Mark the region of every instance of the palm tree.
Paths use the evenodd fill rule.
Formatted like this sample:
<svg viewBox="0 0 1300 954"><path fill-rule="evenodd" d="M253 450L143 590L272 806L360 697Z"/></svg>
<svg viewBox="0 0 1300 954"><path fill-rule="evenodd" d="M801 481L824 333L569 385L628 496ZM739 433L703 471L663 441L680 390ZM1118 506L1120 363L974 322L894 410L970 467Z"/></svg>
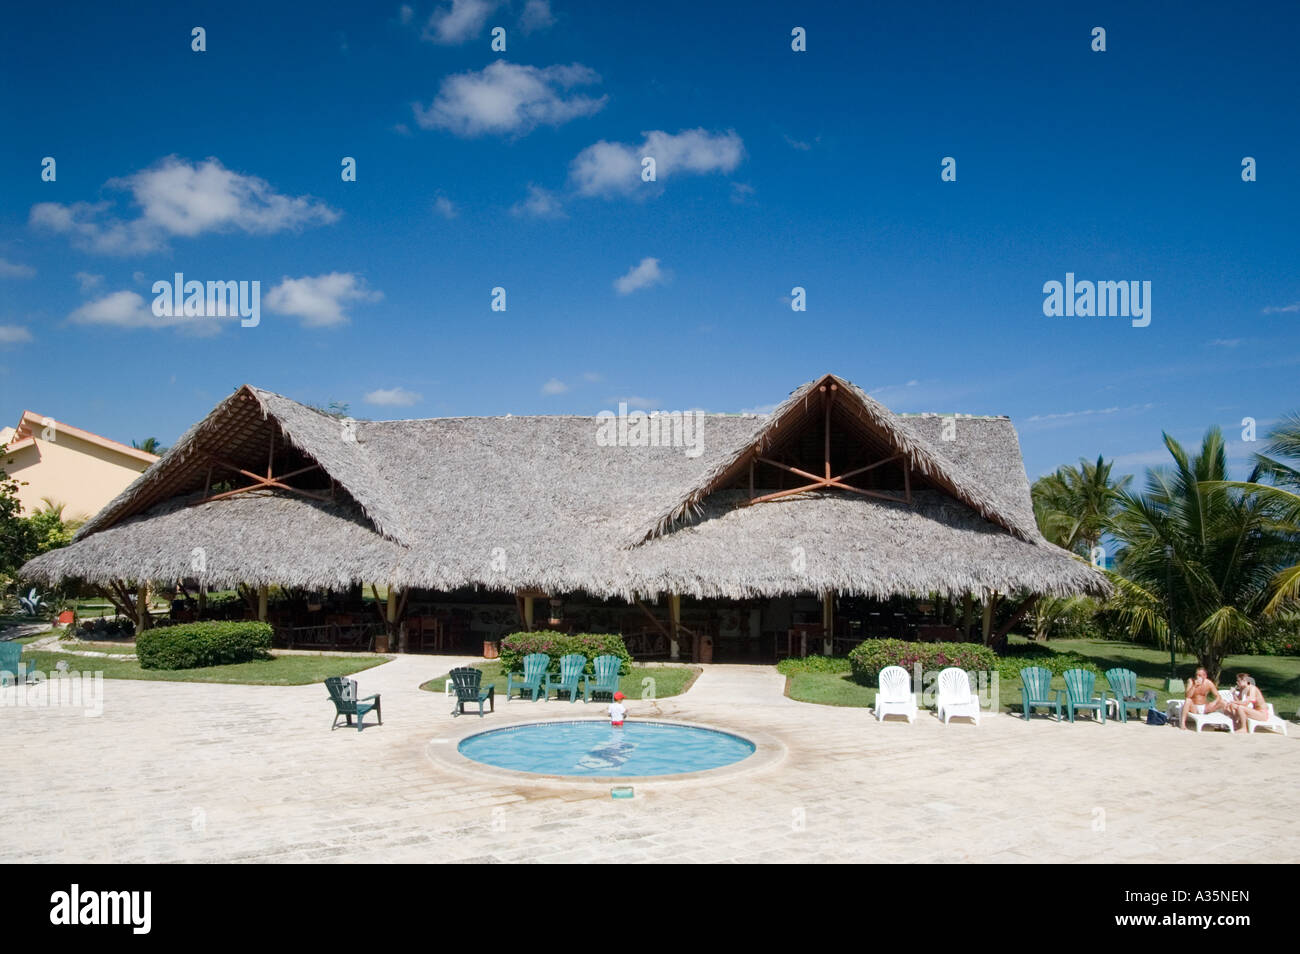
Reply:
<svg viewBox="0 0 1300 954"><path fill-rule="evenodd" d="M1288 565L1279 570L1273 579L1273 591L1264 611L1270 615L1296 609L1300 604L1300 412L1285 417L1272 431L1264 454L1257 454L1255 471L1247 482L1225 482L1224 486L1242 490L1269 508L1272 530L1290 540L1292 545ZM1293 463L1278 458L1289 458Z"/></svg>
<svg viewBox="0 0 1300 954"><path fill-rule="evenodd" d="M161 445L157 438L153 437L148 437L139 442L132 440L132 447L150 454L159 455L164 454L167 448Z"/></svg>
<svg viewBox="0 0 1300 954"><path fill-rule="evenodd" d="M1099 544L1122 495L1132 478L1127 475L1117 480L1111 478L1113 462L1106 462L1100 454L1094 464L1081 458L1078 467L1063 466L1054 473L1041 478L1032 486L1032 501L1040 530L1048 540L1073 552L1088 555Z"/></svg>
<svg viewBox="0 0 1300 954"><path fill-rule="evenodd" d="M1272 527L1266 504L1228 485L1225 445L1218 427L1207 431L1198 454L1191 456L1170 435L1163 435L1174 465L1148 471L1146 493L1139 495L1124 492L1109 529L1122 544L1112 606L1134 635L1148 635L1167 647L1171 638L1195 654L1213 680L1219 676L1224 657L1245 645L1268 603L1271 582L1287 549L1287 540Z"/></svg>

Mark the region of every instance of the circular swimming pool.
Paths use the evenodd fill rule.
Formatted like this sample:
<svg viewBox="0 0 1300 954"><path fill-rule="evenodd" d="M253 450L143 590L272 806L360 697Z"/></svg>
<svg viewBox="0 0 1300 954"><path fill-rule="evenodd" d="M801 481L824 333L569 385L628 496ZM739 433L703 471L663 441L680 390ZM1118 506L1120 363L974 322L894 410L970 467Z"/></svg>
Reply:
<svg viewBox="0 0 1300 954"><path fill-rule="evenodd" d="M718 730L668 723L630 721L620 728L603 721L587 720L530 723L473 734L459 743L458 751L469 759L495 767L536 774L587 777L637 777L678 775L722 767L744 760L754 753L756 746L747 739Z"/></svg>

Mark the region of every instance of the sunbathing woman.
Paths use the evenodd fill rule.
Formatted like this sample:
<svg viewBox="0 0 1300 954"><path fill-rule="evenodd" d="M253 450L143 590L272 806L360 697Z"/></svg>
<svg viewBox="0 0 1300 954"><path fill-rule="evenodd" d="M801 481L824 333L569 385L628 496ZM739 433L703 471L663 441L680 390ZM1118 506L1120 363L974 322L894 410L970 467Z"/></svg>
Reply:
<svg viewBox="0 0 1300 954"><path fill-rule="evenodd" d="M1247 673L1239 673L1237 677L1236 694L1239 701L1228 703L1226 707L1229 716L1238 722L1241 729L1248 731L1250 720L1263 721L1269 718L1268 706L1261 692Z"/></svg>

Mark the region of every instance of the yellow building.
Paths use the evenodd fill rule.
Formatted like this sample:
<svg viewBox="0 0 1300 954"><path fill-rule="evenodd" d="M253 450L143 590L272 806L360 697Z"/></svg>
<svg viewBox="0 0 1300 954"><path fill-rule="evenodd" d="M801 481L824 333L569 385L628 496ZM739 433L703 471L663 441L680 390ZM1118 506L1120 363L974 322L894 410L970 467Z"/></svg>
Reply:
<svg viewBox="0 0 1300 954"><path fill-rule="evenodd" d="M16 428L0 427L0 444L7 445L2 467L8 475L19 482L18 495L26 514L43 508L45 499L64 506L64 519L86 518L95 514L157 460L157 456L29 411L24 411Z"/></svg>

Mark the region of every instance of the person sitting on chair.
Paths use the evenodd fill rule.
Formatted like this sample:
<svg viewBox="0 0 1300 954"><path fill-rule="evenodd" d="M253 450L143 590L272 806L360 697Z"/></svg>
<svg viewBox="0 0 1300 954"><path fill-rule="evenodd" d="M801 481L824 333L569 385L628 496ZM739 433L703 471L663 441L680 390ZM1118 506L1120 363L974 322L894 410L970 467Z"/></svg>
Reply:
<svg viewBox="0 0 1300 954"><path fill-rule="evenodd" d="M1209 680L1207 670L1203 667L1198 667L1193 679L1189 681L1186 689L1185 700L1180 713L1180 728L1185 729L1189 710L1201 715L1226 709L1226 705L1213 681ZM1212 694L1214 698L1213 702L1207 702L1207 697Z"/></svg>
<svg viewBox="0 0 1300 954"><path fill-rule="evenodd" d="M1268 706L1261 692L1247 673L1238 673L1236 687L1237 701L1226 704L1226 710L1230 717L1239 722L1239 728L1248 731L1250 720L1264 721L1269 718Z"/></svg>

